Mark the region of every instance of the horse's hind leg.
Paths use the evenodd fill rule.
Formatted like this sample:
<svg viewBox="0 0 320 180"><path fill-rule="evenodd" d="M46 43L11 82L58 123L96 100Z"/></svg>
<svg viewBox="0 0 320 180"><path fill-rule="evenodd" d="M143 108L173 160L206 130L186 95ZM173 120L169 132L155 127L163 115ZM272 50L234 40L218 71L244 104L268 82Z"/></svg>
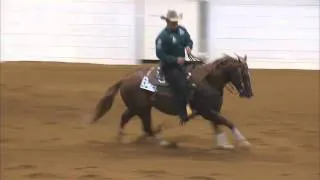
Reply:
<svg viewBox="0 0 320 180"><path fill-rule="evenodd" d="M146 137L150 137L154 140L155 140L162 146L166 146L170 145L170 143L164 140L160 137L159 133L155 133L152 128L151 113L151 107L149 108L147 108L142 111L139 112L138 115L140 118L142 122L142 127L145 134L141 137L139 138L140 140L146 138Z"/></svg>
<svg viewBox="0 0 320 180"><path fill-rule="evenodd" d="M127 109L122 113L121 118L121 119L119 127L118 135L117 139L119 143L120 142L122 141L122 138L124 134L124 128L125 126L130 120L131 119L136 115L132 110L128 109Z"/></svg>

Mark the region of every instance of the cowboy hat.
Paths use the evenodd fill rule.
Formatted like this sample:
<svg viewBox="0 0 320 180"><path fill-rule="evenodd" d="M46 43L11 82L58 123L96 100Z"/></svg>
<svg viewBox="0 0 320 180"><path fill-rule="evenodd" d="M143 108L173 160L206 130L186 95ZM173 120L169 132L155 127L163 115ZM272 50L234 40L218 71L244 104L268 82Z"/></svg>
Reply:
<svg viewBox="0 0 320 180"><path fill-rule="evenodd" d="M163 16L162 14L161 19L166 20L172 22L177 22L182 19L182 13L179 14L179 17L176 11L174 10L168 10L166 16Z"/></svg>

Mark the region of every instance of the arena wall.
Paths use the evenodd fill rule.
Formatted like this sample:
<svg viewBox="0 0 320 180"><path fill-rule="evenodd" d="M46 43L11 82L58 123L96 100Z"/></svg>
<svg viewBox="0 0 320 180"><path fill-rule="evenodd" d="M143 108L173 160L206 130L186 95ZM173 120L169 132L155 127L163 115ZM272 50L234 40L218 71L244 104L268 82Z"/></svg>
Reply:
<svg viewBox="0 0 320 180"><path fill-rule="evenodd" d="M214 0L209 2L210 6L209 16L210 42L209 40L210 57L215 57L219 56L223 53L231 53L236 52L242 55L247 53L253 68L264 68L271 69L275 68L294 69L319 69L319 0L271 0L267 1L257 0Z"/></svg>
<svg viewBox="0 0 320 180"><path fill-rule="evenodd" d="M77 62L109 64L135 64L134 35L134 31L135 5L134 0L66 0L62 1L52 0L3 0L1 15L2 19L1 30L1 59L17 61L22 60Z"/></svg>
<svg viewBox="0 0 320 180"><path fill-rule="evenodd" d="M1 0L1 61L52 61L109 64L139 64L141 59L145 59L157 61L154 52L154 39L165 24L159 17L169 9L175 9L183 14L182 24L188 28L195 44L194 54L204 53L211 59L217 58L224 53L237 53L241 55L248 54L250 68L267 69L319 69L319 0L272 0L268 1L256 0L213 0L207 2L208 11L202 11L199 5L199 1L193 0L176 0L169 2L169 0L156 1L138 0L68 0L62 1L48 0L44 1L38 0ZM200 33L204 30L199 24L201 13L207 13L208 37L201 40L205 40L208 45L208 49L205 53L200 47Z"/></svg>

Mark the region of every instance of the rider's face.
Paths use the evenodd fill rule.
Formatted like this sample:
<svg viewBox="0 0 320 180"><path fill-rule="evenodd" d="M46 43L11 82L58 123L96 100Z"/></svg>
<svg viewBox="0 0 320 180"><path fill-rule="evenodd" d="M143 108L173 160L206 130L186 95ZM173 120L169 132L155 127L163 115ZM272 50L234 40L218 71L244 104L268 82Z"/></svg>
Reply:
<svg viewBox="0 0 320 180"><path fill-rule="evenodd" d="M168 21L168 25L172 30L176 30L178 25L178 22L172 22Z"/></svg>

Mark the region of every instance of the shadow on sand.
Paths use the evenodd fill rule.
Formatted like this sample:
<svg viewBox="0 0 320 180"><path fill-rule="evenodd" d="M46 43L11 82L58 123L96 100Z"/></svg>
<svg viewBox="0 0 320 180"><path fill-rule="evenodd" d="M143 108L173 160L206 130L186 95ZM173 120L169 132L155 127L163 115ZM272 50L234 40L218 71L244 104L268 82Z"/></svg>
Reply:
<svg viewBox="0 0 320 180"><path fill-rule="evenodd" d="M207 148L191 146L183 145L177 145L169 147L162 147L155 143L147 140L142 141L140 138L136 140L128 143L119 143L115 141L87 141L85 146L91 150L100 152L104 152L108 154L108 157L131 159L140 158L151 158L160 157L190 159L200 161L233 161L254 161L277 162L288 162L292 160L292 156L288 155L278 155L274 153L265 153L257 152L253 149L242 149L236 148L232 150L225 150L214 148Z"/></svg>

